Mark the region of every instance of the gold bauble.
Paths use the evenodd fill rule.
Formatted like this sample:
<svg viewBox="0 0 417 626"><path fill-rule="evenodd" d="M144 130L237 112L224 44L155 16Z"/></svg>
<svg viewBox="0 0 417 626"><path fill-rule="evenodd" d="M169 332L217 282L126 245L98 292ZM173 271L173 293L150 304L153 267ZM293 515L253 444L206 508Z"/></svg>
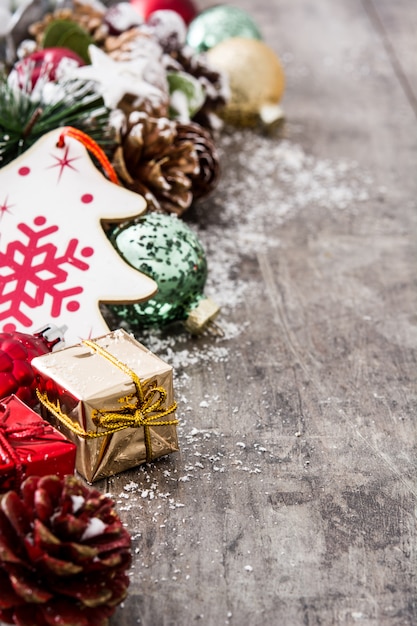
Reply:
<svg viewBox="0 0 417 626"><path fill-rule="evenodd" d="M238 37L234 37L223 41L206 52L207 57L211 66L221 72L228 78L230 90L230 98L219 114L227 121L239 125L251 126L261 123L268 126L275 123L283 118L283 113L279 103L283 95L285 84L285 77L283 68L279 59L274 51L262 41Z"/></svg>

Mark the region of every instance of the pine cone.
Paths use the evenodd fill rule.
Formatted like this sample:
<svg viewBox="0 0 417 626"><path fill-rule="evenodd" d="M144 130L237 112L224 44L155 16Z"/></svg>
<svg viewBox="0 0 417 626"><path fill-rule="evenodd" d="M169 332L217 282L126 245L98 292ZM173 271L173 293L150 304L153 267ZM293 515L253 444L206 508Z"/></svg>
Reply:
<svg viewBox="0 0 417 626"><path fill-rule="evenodd" d="M133 60L137 58L144 58L148 59L152 58L161 63L163 51L159 44L153 39L142 31L139 27L134 27L125 31L118 35L109 35L105 40L103 48L105 52L115 60L120 61L126 61Z"/></svg>
<svg viewBox="0 0 417 626"><path fill-rule="evenodd" d="M126 596L129 579L125 572L131 561L130 538L113 508L112 500L87 486L74 476L69 475L62 480L56 476L30 477L22 484L20 495L10 490L1 498L0 513L0 620L22 626L51 626L56 623L65 626L105 626L116 607Z"/></svg>
<svg viewBox="0 0 417 626"><path fill-rule="evenodd" d="M196 176L199 171L199 159L194 144L190 141L178 140L177 123L166 118L153 118L142 112L134 112L120 120L120 112L113 115L111 121L117 130L119 144L113 156L113 165L126 187L144 196L150 210L181 215L190 205L193 200L191 175ZM119 118L116 122L116 114Z"/></svg>
<svg viewBox="0 0 417 626"><path fill-rule="evenodd" d="M182 123L177 123L177 141L183 141L193 143L197 153L199 161L200 170L198 174L188 174L192 182L192 187L193 199L199 199L209 194L215 187L219 179L220 173L220 167L218 154L211 134L199 124L191 122L186 124Z"/></svg>
<svg viewBox="0 0 417 626"><path fill-rule="evenodd" d="M96 45L101 46L104 42L108 34L109 30L108 26L103 22L105 11L99 9L91 3L80 0L74 0L72 8L59 8L50 13L46 13L42 20L33 23L29 28L30 35L35 38L38 46L41 46L44 34L46 29L51 22L57 20L68 20L75 22L87 32L92 38Z"/></svg>

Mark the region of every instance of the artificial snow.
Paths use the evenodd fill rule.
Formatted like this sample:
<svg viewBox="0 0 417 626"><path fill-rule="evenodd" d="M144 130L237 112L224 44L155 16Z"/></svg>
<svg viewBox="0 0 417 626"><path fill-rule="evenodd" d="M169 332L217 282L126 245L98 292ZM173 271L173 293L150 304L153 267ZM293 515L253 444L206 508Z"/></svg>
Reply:
<svg viewBox="0 0 417 626"><path fill-rule="evenodd" d="M93 516L89 521L88 525L81 537L81 541L86 541L99 535L103 532L107 525L100 519Z"/></svg>

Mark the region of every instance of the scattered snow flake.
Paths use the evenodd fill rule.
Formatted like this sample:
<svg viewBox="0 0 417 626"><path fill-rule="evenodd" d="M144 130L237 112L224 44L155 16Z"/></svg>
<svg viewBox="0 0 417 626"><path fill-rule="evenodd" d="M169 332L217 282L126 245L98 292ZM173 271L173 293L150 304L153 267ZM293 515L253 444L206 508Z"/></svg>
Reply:
<svg viewBox="0 0 417 626"><path fill-rule="evenodd" d="M124 486L124 490L128 492L132 492L137 490L139 487L138 483L137 483L133 481L130 482Z"/></svg>
<svg viewBox="0 0 417 626"><path fill-rule="evenodd" d="M178 480L180 482L189 482L191 477L192 479L193 477L193 476L189 474L186 474L186 475L179 477Z"/></svg>

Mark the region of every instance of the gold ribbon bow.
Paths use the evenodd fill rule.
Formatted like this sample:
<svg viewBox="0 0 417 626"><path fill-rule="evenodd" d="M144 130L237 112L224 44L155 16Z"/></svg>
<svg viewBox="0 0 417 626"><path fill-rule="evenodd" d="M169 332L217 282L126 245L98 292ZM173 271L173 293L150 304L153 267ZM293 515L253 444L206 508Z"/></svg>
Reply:
<svg viewBox="0 0 417 626"><path fill-rule="evenodd" d="M144 391L139 378L136 373L106 350L91 340L84 340L83 343L116 366L131 378L135 387L135 392L117 400L121 405L121 409L93 409L92 414L92 420L96 426L105 429L101 431L85 431L79 423L72 421L62 410L58 399L56 403L51 402L46 394L37 390L37 396L41 403L61 422L72 432L83 438L93 438L102 437L130 427L143 427L146 451L146 461L150 462L153 456L150 430L150 426L177 425L178 419L167 420L161 419L177 410L177 405L175 401L166 409L162 408L167 398L167 391L161 386L150 386Z"/></svg>

